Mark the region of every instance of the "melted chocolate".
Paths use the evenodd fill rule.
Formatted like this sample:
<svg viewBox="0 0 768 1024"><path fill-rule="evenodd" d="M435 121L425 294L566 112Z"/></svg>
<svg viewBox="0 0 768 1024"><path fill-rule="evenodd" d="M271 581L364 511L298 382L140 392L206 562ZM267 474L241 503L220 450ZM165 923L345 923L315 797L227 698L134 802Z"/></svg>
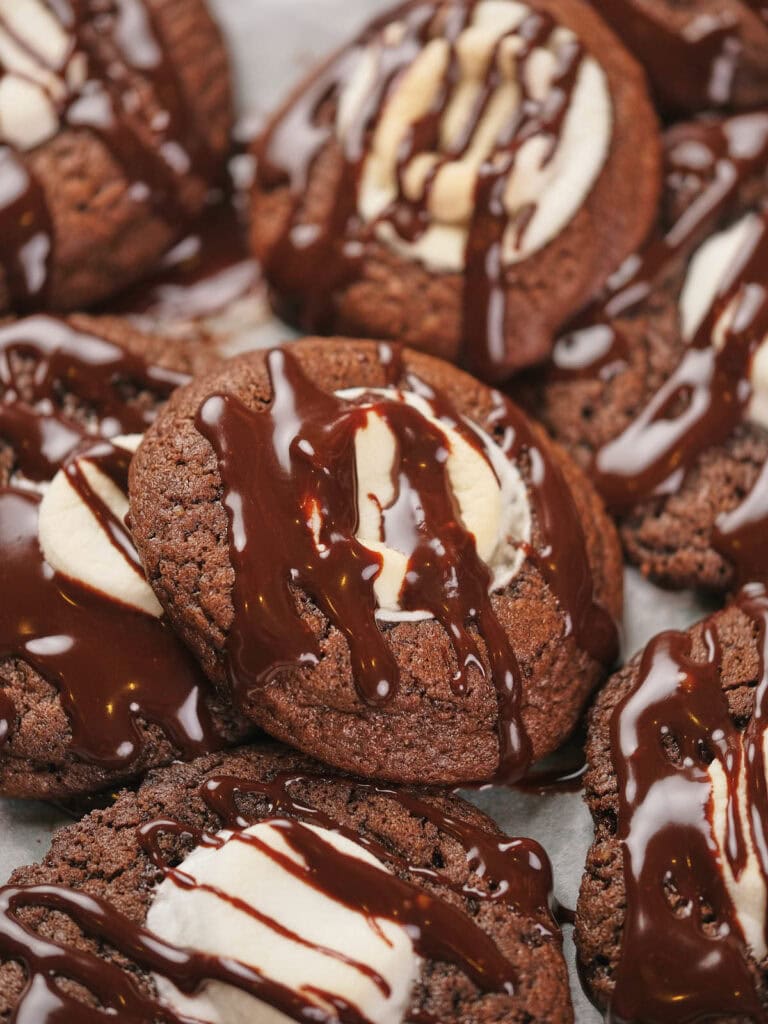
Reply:
<svg viewBox="0 0 768 1024"><path fill-rule="evenodd" d="M185 375L153 365L98 336L75 329L66 321L44 315L21 320L0 328L0 437L11 444L17 469L27 478L38 482L49 480L89 433L110 437L119 434L143 433L154 418L155 411L131 400L131 393L146 391L163 398L189 379ZM69 418L61 408L62 394L72 394L93 416L88 430L81 423Z"/></svg>
<svg viewBox="0 0 768 1024"><path fill-rule="evenodd" d="M87 64L87 80L59 101L50 96L62 130L87 131L96 135L107 147L129 181L137 201L150 203L154 212L176 231L188 216L180 197L182 179L189 174L211 181L216 173L215 162L196 114L149 7L141 0L122 0L118 3L93 4L90 0L73 0L54 6L55 13L71 37L71 45L61 67L53 67L29 44L17 37L4 17L0 16L0 24L41 68L54 72L65 84L72 61L84 54ZM56 243L47 197L33 175L26 156L5 145L0 153L0 167L5 187L0 199L0 226L3 232L3 267L12 302L18 309L46 304ZM143 109L141 87L151 89L152 112Z"/></svg>
<svg viewBox="0 0 768 1024"><path fill-rule="evenodd" d="M765 826L768 814L763 743L768 707L767 641L768 597L763 585L745 588L736 600L739 607L755 624L760 659L753 716L742 734L732 720L721 680L723 653L714 623L704 626L705 659L693 660L691 639L684 633L668 632L654 639L643 655L637 684L616 709L611 724L612 756L619 784L618 836L623 848L626 907L621 953L611 1005L611 1019L666 1024L731 1016L763 1021L768 1018L756 992L756 975L748 965L746 944L715 852L709 765L717 760L726 776L728 790L727 833L722 853L737 878L746 864L747 836L751 836L765 878L768 865ZM740 770L747 770L747 815L742 815L738 795Z"/></svg>
<svg viewBox="0 0 768 1024"><path fill-rule="evenodd" d="M335 294L357 274L375 235L376 227L387 221L401 237L413 242L430 226L429 198L441 166L464 155L500 81L496 60L501 40L490 62L470 121L461 138L449 148L440 147L441 121L459 79L460 63L457 40L471 21L477 0L452 0L437 14L434 2L406 5L373 22L350 47L324 67L298 97L294 97L273 122L259 146L258 179L262 191L287 185L294 199L280 235L266 258L264 270L287 306L284 313L309 332L327 331L333 328ZM506 346L506 271L502 263L502 241L510 227L520 245L537 206L530 204L511 221L502 201L505 184L523 144L536 134L551 139L550 158L555 154L584 54L578 42L565 48L550 93L544 102L533 99L528 88L527 62L535 48L546 44L557 24L549 15L533 11L513 32L523 43L516 59L515 72L522 99L518 114L511 116L496 146L500 161L486 164L479 175L467 245L464 296L464 357L474 370L488 377L504 376L508 361ZM357 212L357 194L367 146L394 83L436 34L449 41L450 51L437 100L427 114L412 126L398 156L398 198L371 224L363 224ZM400 40L383 47L362 109L343 140L336 139L334 120L339 99L362 54L393 21L404 27ZM321 222L308 219L303 200L314 162L328 146L341 153L342 163L332 205ZM404 195L403 172L412 158L423 152L441 153L417 201Z"/></svg>
<svg viewBox="0 0 768 1024"><path fill-rule="evenodd" d="M140 719L160 726L174 746L188 759L222 747L203 699L209 688L197 666L164 622L132 609L56 573L44 561L38 543L38 499L33 495L9 489L0 492L0 590L14 598L0 604L0 658L16 657L31 666L57 688L73 734L68 748L81 760L103 768L124 770L142 755L143 745L135 720ZM14 715L6 697L0 707L0 720L11 721ZM114 542L122 545L116 532Z"/></svg>
<svg viewBox="0 0 768 1024"><path fill-rule="evenodd" d="M266 357L273 397L268 409L253 412L231 395L211 395L200 408L196 425L217 452L230 526L230 557L236 574L233 591L234 621L228 638L227 667L236 701L241 706L284 668L316 665L321 655L319 643L301 617L293 586L307 594L348 641L356 689L363 700L376 705L392 699L399 686L399 672L386 637L376 623L374 582L383 565L381 557L356 540L358 517L355 478L355 434L368 417L364 408L317 389L305 376L289 351L275 349ZM461 524L444 458L444 434L404 401L374 400L373 407L397 439L396 496L391 506L382 510L383 536L409 557L409 569L399 599L404 610L428 610L446 629L457 657L455 691L462 693L470 667L486 671L480 649L467 624L474 623L484 640L491 677L497 693L500 754L498 781L512 781L526 772L531 750L521 719L522 676L515 655L494 610L489 591L492 576L477 554L473 536ZM493 427L504 436L512 459L525 453L531 462L536 513L544 544L531 554L563 606L569 633L597 660L609 662L615 657L616 629L610 618L594 601L593 583L583 534L570 492L558 468L544 457L522 415L500 396ZM462 422L445 398L428 390L441 415ZM402 372L398 356L386 363L389 377ZM247 467L238 455L246 449L254 454ZM269 493L253 482L271 480Z"/></svg>

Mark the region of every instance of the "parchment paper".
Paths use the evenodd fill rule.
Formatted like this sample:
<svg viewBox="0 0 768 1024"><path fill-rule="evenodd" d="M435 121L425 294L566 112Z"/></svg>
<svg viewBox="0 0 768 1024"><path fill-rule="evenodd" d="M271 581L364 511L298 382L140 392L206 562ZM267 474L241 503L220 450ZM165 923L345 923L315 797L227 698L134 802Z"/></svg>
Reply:
<svg viewBox="0 0 768 1024"><path fill-rule="evenodd" d="M392 5L392 0L210 0L228 37L235 62L242 129L252 133L275 104L313 63L351 36L372 15ZM465 795L492 815L508 834L530 836L544 845L553 863L557 896L564 905L574 907L584 859L591 839L590 817L578 794L532 795L498 789ZM628 656L642 647L654 634L665 629L686 627L707 610L691 593L668 594L649 584L633 571L627 569L624 653ZM52 831L70 820L48 805L0 800L0 879L5 880L14 867L40 859L47 850ZM578 1024L596 1024L600 1018L583 994L574 968L570 929L566 929L565 947L571 969L573 999ZM247 334L247 344L269 345L291 335L287 328L267 317Z"/></svg>

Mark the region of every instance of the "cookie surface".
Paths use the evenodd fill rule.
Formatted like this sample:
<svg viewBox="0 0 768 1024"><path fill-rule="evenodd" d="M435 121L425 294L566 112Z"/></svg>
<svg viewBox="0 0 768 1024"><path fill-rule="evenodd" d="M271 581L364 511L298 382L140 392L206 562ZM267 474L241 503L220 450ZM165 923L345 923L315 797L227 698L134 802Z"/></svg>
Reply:
<svg viewBox="0 0 768 1024"><path fill-rule="evenodd" d="M615 655L613 622L621 607L620 558L614 533L590 487L566 458L497 393L437 359L369 342L308 339L282 349L239 356L177 394L146 436L131 466L132 531L150 582L178 633L197 655L207 675L265 730L329 763L366 775L397 780L443 782L521 774L530 760L556 748L572 729L587 695ZM442 433L451 422L463 436Z"/></svg>
<svg viewBox="0 0 768 1024"><path fill-rule="evenodd" d="M24 5L4 4L0 16L4 71L0 103L0 140L4 145L0 172L6 185L0 212L0 310L80 309L116 293L150 268L202 207L209 188L220 180L228 150L233 113L224 44L203 0L140 0L126 8L94 10L87 5L60 6L38 0Z"/></svg>
<svg viewBox="0 0 768 1024"><path fill-rule="evenodd" d="M114 436L144 430L173 389L188 378L188 371L215 363L211 350L139 334L121 321L80 316L65 320L40 315L0 326L0 576L7 599L0 610L0 792L7 796L61 798L94 792L181 756L192 757L244 736L248 727L217 699L190 656L160 618L162 612L147 585L125 525L128 462L136 442Z"/></svg>
<svg viewBox="0 0 768 1024"><path fill-rule="evenodd" d="M768 599L763 585L746 587L729 607L683 633L663 633L608 682L591 713L585 793L595 824L595 841L589 853L578 905L575 936L584 980L597 1004L623 1019L676 1021L703 1020L730 1022L764 1019L768 1005L764 914L767 874L761 835L765 814L765 764L766 634Z"/></svg>
<svg viewBox="0 0 768 1024"><path fill-rule="evenodd" d="M525 7L504 3L433 0L402 5L385 15L302 85L275 116L258 145L259 171L254 193L252 242L282 314L307 331L393 339L462 364L486 379L498 379L547 357L556 329L588 299L652 226L659 185L659 151L655 117L646 94L642 72L595 13L577 0L542 0Z"/></svg>
<svg viewBox="0 0 768 1024"><path fill-rule="evenodd" d="M301 882L301 876L278 877L281 900L276 924L265 919L273 948L281 939L278 922L290 919L291 901L326 895L325 913L338 912L340 900L355 900L344 879L372 869L384 901L377 913L377 926L390 928L388 901L413 893L436 919L464 928L442 947L452 964L423 954L423 944L443 942L431 924L422 926L421 965L414 964L414 949L404 952L401 968L417 968L412 992L406 994L405 1015L377 1015L374 995L358 979L357 985L373 1003L353 1004L344 1019L403 1020L418 1012L443 1021L567 1022L573 1020L560 936L547 907L552 878L545 853L533 842L515 839L502 853L503 836L488 818L456 797L409 790L379 792L348 779L323 777L318 766L275 746L264 745L158 771L135 793L124 793L112 807L58 833L43 865L19 869L0 896L0 1017L37 1006L40 1024L48 1020L45 992L53 991L72 1013L81 1002L92 1007L97 991L104 1006L118 1005L143 1020L155 1016L158 986L166 1000L180 997L149 972L165 948L156 938L149 946L135 929L147 924L163 925L159 905L164 898L201 899L199 888L176 889L174 867L194 864L191 853L204 832L215 847L222 843L220 829L236 829L248 854L246 826L260 844L271 821L278 819L290 840L312 837L305 825L342 830L335 843L354 841L359 857L377 858L378 870L338 852L326 830L313 833L323 840L319 880ZM49 989L30 939L36 933L55 945L68 979ZM201 966L189 940L184 954L166 959L170 968L185 963L189 994L210 974L215 956ZM358 937L357 958L371 943L370 919L361 918L332 935L336 948ZM209 922L214 929L219 915L237 929L267 905L268 892L262 892L249 913L240 915L222 898ZM311 940L301 945L301 933L311 936L313 925L305 916L298 939L291 947L300 971ZM241 962L258 966L260 949L243 943L235 954ZM82 914L92 899L109 908L88 924ZM334 984L334 961L326 947L324 982ZM95 941L105 926L117 935L108 947ZM511 993L497 990L499 972L509 974ZM322 871L327 856L336 873L328 881ZM381 961L361 964L367 973L383 970ZM473 966L461 960L471 948L479 958ZM32 992L25 987L25 969L36 977ZM27 930L12 938L10 929L16 920ZM130 939L138 937L132 948L139 966L131 965ZM74 949L87 958L75 964ZM327 1011L317 1019L338 1019ZM406 921L415 910L403 909Z"/></svg>
<svg viewBox="0 0 768 1024"><path fill-rule="evenodd" d="M668 0L593 0L593 5L608 22L645 69L657 98L668 113L680 115L715 110L749 110L768 104L768 10L760 0L704 0L695 4L677 4Z"/></svg>
<svg viewBox="0 0 768 1024"><path fill-rule="evenodd" d="M763 411L765 339L768 335L766 172L768 165L768 119L763 113L675 126L667 136L667 190L657 237L639 254L633 269L555 345L554 364L520 399L534 409L551 432L587 471L620 521L620 530L629 559L653 579L665 585L724 591L741 581L763 577L766 567L761 540L768 512L768 435Z"/></svg>

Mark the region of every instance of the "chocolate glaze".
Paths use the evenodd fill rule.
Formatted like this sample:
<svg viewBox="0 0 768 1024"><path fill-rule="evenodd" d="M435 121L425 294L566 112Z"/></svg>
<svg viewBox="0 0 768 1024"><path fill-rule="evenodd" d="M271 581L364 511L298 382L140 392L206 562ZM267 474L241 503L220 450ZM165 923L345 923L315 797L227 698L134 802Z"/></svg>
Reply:
<svg viewBox="0 0 768 1024"><path fill-rule="evenodd" d="M154 418L154 411L130 400L132 393L146 391L166 399L174 389L188 380L186 375L155 366L98 336L75 329L67 321L46 316L37 316L20 320L0 328L0 437L12 445L16 469L26 478L38 482L51 479L67 457L80 445L87 434L94 433L107 437L131 433L143 433ZM74 395L85 408L92 411L92 422L87 429L79 422L69 418L61 406L61 393ZM27 365L34 364L31 374Z"/></svg>
<svg viewBox="0 0 768 1024"><path fill-rule="evenodd" d="M99 767L124 770L141 756L143 745L136 723L137 718L158 725L177 749L188 759L222 746L204 701L209 686L189 655L164 622L130 608L54 572L44 561L38 542L38 497L8 488L0 492L0 589L14 599L0 603L0 658L17 658L28 664L56 687L73 733L69 747L79 759ZM0 705L0 720L12 723L16 715L6 695ZM113 523L113 542L125 553L125 541Z"/></svg>
<svg viewBox="0 0 768 1024"><path fill-rule="evenodd" d="M392 699L399 685L399 672L385 635L377 625L374 582L382 567L382 558L357 541L357 501L354 471L354 437L368 415L363 408L319 390L307 380L294 357L286 350L272 350L266 360L274 399L266 410L253 412L230 395L212 395L200 407L195 424L217 452L230 526L230 556L235 572L233 592L234 620L227 641L227 669L237 705L243 706L254 692L266 686L281 669L317 664L321 648L300 615L292 585L307 594L348 641L355 684L362 699L375 705ZM477 554L473 536L461 525L445 463L439 456L444 446L444 434L405 402L375 400L374 411L386 422L398 441L397 495L391 508L383 510L384 535L409 556L409 571L399 599L404 610L427 610L446 628L456 655L455 691L461 694L470 667L486 671L482 653L467 624L473 622L482 636L499 706L500 781L512 781L524 774L530 760L530 745L521 721L522 672L488 595L492 576ZM547 545L532 555L564 606L569 628L592 655L611 660L616 627L594 602L591 573L570 492L553 464L543 459L522 416L500 396L494 427L513 447L510 458L525 450L532 461L537 514ZM454 424L461 421L446 400L429 389L429 397ZM317 543L307 525L319 516ZM270 492L253 485L257 480L271 480ZM246 467L239 454L246 449L254 454ZM398 360L387 362L389 376L398 371ZM560 518L563 514L572 533L565 533ZM413 508L419 508L420 526L413 518Z"/></svg>
<svg viewBox="0 0 768 1024"><path fill-rule="evenodd" d="M265 784L229 776L211 777L200 790L209 806L236 838L275 860L301 882L349 908L408 927L416 951L425 958L455 964L484 992L514 992L514 969L484 931L463 911L396 876L336 850L300 822L341 832L394 867L451 887L474 899L503 900L522 912L551 922L551 927L540 925L543 939L560 939L549 913L551 870L545 852L534 842L495 835L459 820L411 792L354 785L397 802L417 816L425 817L464 846L474 873L489 884L460 888L435 869L417 867L370 837L343 826L290 795L294 786L315 781L316 777L286 773ZM164 976L190 996L208 980L221 981L250 994L298 1021L315 1020L322 1024L367 1024L361 1010L324 991L313 993L335 1008L335 1012L321 1011L314 1002L261 976L256 969L222 958L178 949L157 938L100 898L55 886L8 886L0 890L0 957L20 961L30 980L12 1021L33 1020L38 1024L102 1021L104 1016L63 993L53 982L54 975L70 977L100 998L106 1007L120 1009L120 1019L135 1024L151 1018L171 1024L184 1024L184 1019L160 1004L117 966L54 939L43 939L18 917L26 906L61 911L77 923L88 938L104 941L143 969ZM287 930L249 904L197 882L169 862L164 837L189 838L195 845L217 848L225 839L170 819L155 819L138 828L138 841L159 874L184 889L202 888L285 935ZM304 863L297 863L254 837L242 834L251 822L242 816L236 799L249 794L267 798L269 819ZM386 992L388 984L368 965L351 959L350 963ZM288 937L307 946L307 940L288 932ZM420 1012L413 1020L426 1021L429 1016Z"/></svg>
<svg viewBox="0 0 768 1024"><path fill-rule="evenodd" d="M495 59L491 59L471 121L461 139L443 153L427 179L422 195L415 201L404 196L403 173L411 158L424 151L440 153L440 121L459 79L458 36L471 22L477 0L451 0L441 8L432 1L406 4L374 21L349 48L330 61L298 96L293 96L268 129L258 148L258 184L265 191L288 184L293 197L292 208L265 262L265 272L287 308L282 312L309 332L327 332L333 325L335 296L340 288L355 277L375 236L375 228L386 221L404 239L416 241L430 225L429 201L439 167L464 154L500 80ZM504 186L522 145L535 134L551 138L551 157L556 151L584 54L578 42L566 48L547 101L539 102L530 95L526 71L531 52L548 40L557 23L547 13L531 12L512 33L523 40L514 68L522 99L518 114L510 118L496 149L501 162L484 165L479 176L466 251L463 342L464 358L473 370L489 378L504 376L507 365L505 318L507 273L502 264L502 242L508 228L514 228L520 243L537 205L530 204L511 222L503 203ZM372 224L363 224L357 212L357 195L368 144L393 84L434 36L445 38L451 46L443 81L433 108L412 127L399 155L398 197ZM392 21L405 26L399 44L384 46L363 110L342 141L336 138L334 119L339 98L360 57ZM321 223L308 219L303 200L314 162L328 146L341 153L343 162L332 205Z"/></svg>
<svg viewBox="0 0 768 1024"><path fill-rule="evenodd" d="M749 964L744 938L715 853L708 765L716 759L726 776L728 788L727 833L723 853L737 877L746 863L746 836L751 836L765 878L768 865L765 826L768 815L763 741L768 713L767 633L768 593L763 585L750 585L739 594L736 605L755 623L759 658L754 710L749 724L742 733L731 718L722 679L723 652L714 622L704 624L705 659L694 661L690 636L670 631L653 640L643 655L637 684L615 710L611 723L612 756L619 784L618 835L623 851L626 906L621 952L610 1009L610 1020L667 1024L731 1016L765 1022L768 1016L756 991L757 973ZM741 815L738 794L740 768L747 770L747 816Z"/></svg>
<svg viewBox="0 0 768 1024"><path fill-rule="evenodd" d="M87 80L82 86L69 90L61 102L50 97L62 130L93 132L109 150L127 178L138 201L148 202L155 213L177 231L187 216L180 194L182 180L189 174L209 181L215 177L216 163L183 85L150 9L140 0L100 3L89 0L64 0L54 6L54 13L71 36L71 46L60 67L53 67L31 46L18 39L4 17L0 16L0 26L17 40L40 66L56 73L65 82L72 61L82 53L87 59ZM26 155L5 145L0 153L5 190L0 197L0 227L3 232L2 262L11 299L16 308L46 305L56 241L46 195L32 174ZM153 107L151 122L140 98L139 82L151 89ZM0 76L8 73L0 65Z"/></svg>

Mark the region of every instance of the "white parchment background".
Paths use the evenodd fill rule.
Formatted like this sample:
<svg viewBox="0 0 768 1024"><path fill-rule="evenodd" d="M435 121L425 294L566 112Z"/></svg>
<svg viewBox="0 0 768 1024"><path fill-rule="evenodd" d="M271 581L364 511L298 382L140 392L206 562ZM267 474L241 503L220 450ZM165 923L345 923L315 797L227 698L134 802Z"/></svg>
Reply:
<svg viewBox="0 0 768 1024"><path fill-rule="evenodd" d="M361 27L367 18L391 5L390 0L210 0L218 13L234 55L243 124L252 131L304 71ZM540 796L495 789L469 797L489 812L510 835L529 835L543 844L553 861L557 897L566 905L574 907L581 871L591 834L589 815L578 796L562 794ZM691 594L667 594L645 582L637 573L627 570L624 654L629 655L639 649L652 636L663 629L684 628L703 612ZM0 880L5 880L14 867L39 859L46 852L52 830L68 820L47 805L0 800ZM577 1024L594 1024L600 1017L583 996L576 974L572 969L572 988ZM259 331L259 343L268 344L286 337L286 330L273 320ZM566 951L572 967L573 955L570 930L566 930Z"/></svg>

